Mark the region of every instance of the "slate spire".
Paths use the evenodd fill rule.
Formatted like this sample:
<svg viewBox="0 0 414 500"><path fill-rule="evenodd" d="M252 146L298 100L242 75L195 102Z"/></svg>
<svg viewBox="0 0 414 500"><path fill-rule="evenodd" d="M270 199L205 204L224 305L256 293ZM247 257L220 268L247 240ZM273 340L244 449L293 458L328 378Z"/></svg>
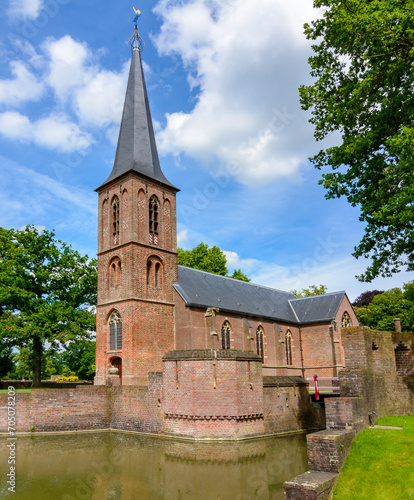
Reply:
<svg viewBox="0 0 414 500"><path fill-rule="evenodd" d="M137 25L135 23L135 31L130 40L130 45L132 49L132 57L126 94L115 159L113 168L109 177L98 189L128 172L134 171L156 181L176 189L166 178L161 169L158 156L150 111L140 53L143 47L143 42L138 33ZM137 22L137 16L133 22Z"/></svg>

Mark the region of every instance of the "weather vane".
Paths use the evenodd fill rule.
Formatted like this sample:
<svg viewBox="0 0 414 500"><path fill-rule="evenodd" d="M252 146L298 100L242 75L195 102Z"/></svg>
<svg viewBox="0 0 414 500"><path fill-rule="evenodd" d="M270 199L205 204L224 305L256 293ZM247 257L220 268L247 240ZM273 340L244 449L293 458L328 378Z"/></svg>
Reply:
<svg viewBox="0 0 414 500"><path fill-rule="evenodd" d="M139 34L138 31L138 20L141 14L141 11L136 9L133 7L135 14L133 21L135 28L134 33L130 38L128 41L128 45L130 46L131 50L138 49L141 53L144 48L145 45L143 40Z"/></svg>

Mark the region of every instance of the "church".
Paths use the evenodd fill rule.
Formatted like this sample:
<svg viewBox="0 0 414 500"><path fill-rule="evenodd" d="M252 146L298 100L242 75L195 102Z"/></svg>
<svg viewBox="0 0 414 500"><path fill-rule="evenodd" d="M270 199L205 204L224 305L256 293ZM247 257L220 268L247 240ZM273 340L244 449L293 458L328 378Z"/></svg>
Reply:
<svg viewBox="0 0 414 500"><path fill-rule="evenodd" d="M177 265L176 196L179 189L164 176L159 161L141 60L141 40L136 26L131 41L132 57L114 165L109 177L96 189L99 198L98 241L98 292L96 338L96 385L148 386L150 374L163 372L163 364L174 359L178 389L178 362L184 359L203 359L214 365L216 359L252 360L261 365L260 377L311 377L315 374L327 377L336 376L345 363L340 331L342 327L358 326L358 320L344 291L298 299L291 293ZM217 379L214 371L213 383L214 389Z"/></svg>

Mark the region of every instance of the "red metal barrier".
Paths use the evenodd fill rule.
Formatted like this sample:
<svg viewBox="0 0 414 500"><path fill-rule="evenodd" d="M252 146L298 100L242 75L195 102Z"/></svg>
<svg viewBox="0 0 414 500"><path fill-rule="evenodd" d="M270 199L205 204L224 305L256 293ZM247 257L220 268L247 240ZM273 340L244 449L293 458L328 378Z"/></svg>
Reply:
<svg viewBox="0 0 414 500"><path fill-rule="evenodd" d="M319 401L319 394L318 379L317 375L314 375L314 381L315 393L315 397L316 401Z"/></svg>

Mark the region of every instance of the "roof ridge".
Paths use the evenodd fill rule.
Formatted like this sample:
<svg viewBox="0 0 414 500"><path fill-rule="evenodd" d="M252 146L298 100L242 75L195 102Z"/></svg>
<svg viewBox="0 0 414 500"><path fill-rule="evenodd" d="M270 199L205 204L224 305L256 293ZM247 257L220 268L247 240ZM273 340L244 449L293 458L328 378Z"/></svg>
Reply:
<svg viewBox="0 0 414 500"><path fill-rule="evenodd" d="M305 297L297 297L293 299L289 299L289 302L294 301L308 299L313 299L319 297L328 296L326 295L331 295L346 294L346 291L342 290L341 291L324 293L325 294L312 295Z"/></svg>
<svg viewBox="0 0 414 500"><path fill-rule="evenodd" d="M245 281L230 277L231 276L225 276L214 273L185 266L179 264L178 267L180 267L207 274L230 280L244 284L248 285L267 289L272 290L283 293L293 295L292 293L287 291L268 286L250 282Z"/></svg>

